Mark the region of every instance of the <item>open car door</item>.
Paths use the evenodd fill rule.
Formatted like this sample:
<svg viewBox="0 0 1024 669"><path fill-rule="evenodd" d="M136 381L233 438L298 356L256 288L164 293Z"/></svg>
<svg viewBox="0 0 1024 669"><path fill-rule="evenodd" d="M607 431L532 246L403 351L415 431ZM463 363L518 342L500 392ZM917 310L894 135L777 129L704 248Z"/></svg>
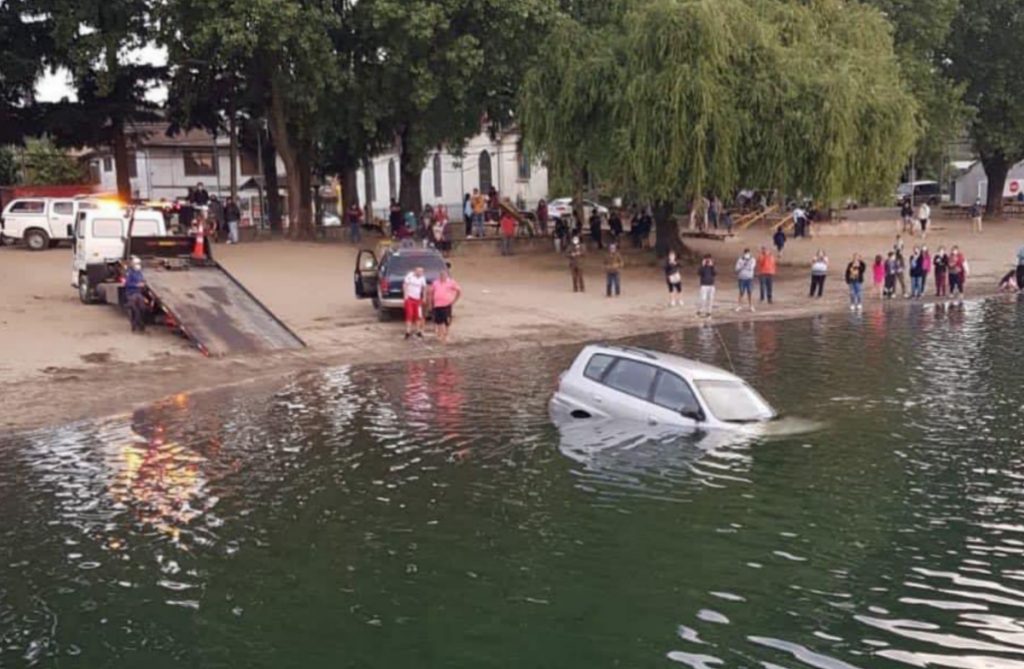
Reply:
<svg viewBox="0 0 1024 669"><path fill-rule="evenodd" d="M356 297L360 299L367 299L376 296L378 276L378 260L375 253L372 250L364 249L358 252L354 278L354 284Z"/></svg>

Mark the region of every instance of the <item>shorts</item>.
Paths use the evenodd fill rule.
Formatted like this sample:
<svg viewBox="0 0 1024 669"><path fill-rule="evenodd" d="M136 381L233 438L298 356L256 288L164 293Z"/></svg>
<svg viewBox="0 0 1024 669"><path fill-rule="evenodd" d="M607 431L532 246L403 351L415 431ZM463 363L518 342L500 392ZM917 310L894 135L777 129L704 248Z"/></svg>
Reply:
<svg viewBox="0 0 1024 669"><path fill-rule="evenodd" d="M422 317L422 301L410 298L405 298L404 303L404 307L405 321L409 323L419 321Z"/></svg>
<svg viewBox="0 0 1024 669"><path fill-rule="evenodd" d="M435 307L433 310L433 320L436 325L449 325L452 318L452 306L445 306L443 307Z"/></svg>
<svg viewBox="0 0 1024 669"><path fill-rule="evenodd" d="M670 294L673 292L677 293L681 293L682 283L674 283L667 280L668 290Z"/></svg>
<svg viewBox="0 0 1024 669"><path fill-rule="evenodd" d="M753 279L739 279L738 283L739 287L739 293L741 297L745 294L748 295L752 295Z"/></svg>

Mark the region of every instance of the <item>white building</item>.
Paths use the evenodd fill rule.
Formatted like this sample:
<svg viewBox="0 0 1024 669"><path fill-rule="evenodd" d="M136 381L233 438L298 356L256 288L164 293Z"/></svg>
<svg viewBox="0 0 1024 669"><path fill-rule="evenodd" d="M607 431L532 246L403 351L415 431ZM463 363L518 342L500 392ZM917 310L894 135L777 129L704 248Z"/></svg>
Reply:
<svg viewBox="0 0 1024 669"><path fill-rule="evenodd" d="M453 221L461 219L463 197L476 187L486 194L493 183L503 197L508 197L513 203L520 199L530 208L534 207L538 200L548 198L548 170L538 161L532 160L523 151L518 133L507 133L495 141L486 134L480 134L468 141L460 157L445 149L435 151L429 156L421 178L421 191L423 204L445 204ZM372 169L360 169L357 180L360 204L371 204L375 215L386 219L391 198L398 199L400 187L399 157L396 151L378 156L369 162Z"/></svg>
<svg viewBox="0 0 1024 669"><path fill-rule="evenodd" d="M952 200L959 205L970 205L979 199L983 202L987 202L988 179L984 168L980 160L952 164L959 174L953 181ZM1016 198L1024 189L1024 161L1010 167L1003 192L1004 198Z"/></svg>
<svg viewBox="0 0 1024 669"><path fill-rule="evenodd" d="M194 129L172 136L167 135L168 123L149 123L135 125L130 131L133 138L129 155L130 180L133 196L142 199L172 199L185 196L189 187L202 183L210 193L226 197L230 192L230 165L229 140L227 136L215 136L203 130ZM107 148L96 148L89 155L89 168L94 182L104 191L117 191L117 179L112 152ZM240 148L236 175L239 185L261 174L259 159L256 151ZM277 158L278 174L284 174L283 162Z"/></svg>

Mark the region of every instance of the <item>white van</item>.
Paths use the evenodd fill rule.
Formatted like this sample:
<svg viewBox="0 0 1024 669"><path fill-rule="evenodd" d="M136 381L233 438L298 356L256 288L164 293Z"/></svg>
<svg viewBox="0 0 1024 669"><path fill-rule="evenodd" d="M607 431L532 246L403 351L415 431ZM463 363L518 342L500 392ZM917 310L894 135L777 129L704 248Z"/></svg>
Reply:
<svg viewBox="0 0 1024 669"><path fill-rule="evenodd" d="M38 251L55 246L61 241L69 240L68 226L74 223L76 214L79 210L94 205L86 200L71 198L19 198L10 202L0 215L0 242L7 239L21 240L29 250Z"/></svg>
<svg viewBox="0 0 1024 669"><path fill-rule="evenodd" d="M149 237L166 236L165 220L161 211L140 208L132 213L119 208L112 209L85 209L78 214L73 229L74 237L72 241L73 254L72 287L77 289L82 302L91 303L96 300L95 287L107 280L113 273L111 266L122 260L125 254L125 243L130 220L129 216L133 216L132 235L138 237Z"/></svg>

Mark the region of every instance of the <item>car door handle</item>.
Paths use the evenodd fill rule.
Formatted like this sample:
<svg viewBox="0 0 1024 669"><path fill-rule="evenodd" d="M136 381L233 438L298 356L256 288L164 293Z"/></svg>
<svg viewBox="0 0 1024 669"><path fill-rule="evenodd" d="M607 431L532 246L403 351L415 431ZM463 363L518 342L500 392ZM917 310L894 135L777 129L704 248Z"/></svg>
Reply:
<svg viewBox="0 0 1024 669"><path fill-rule="evenodd" d="M599 403L603 403L603 399L601 396L597 395L593 395L592 398L594 402Z"/></svg>
<svg viewBox="0 0 1024 669"><path fill-rule="evenodd" d="M651 416L650 415L647 419L647 423L650 425L657 425L658 423L657 419Z"/></svg>

